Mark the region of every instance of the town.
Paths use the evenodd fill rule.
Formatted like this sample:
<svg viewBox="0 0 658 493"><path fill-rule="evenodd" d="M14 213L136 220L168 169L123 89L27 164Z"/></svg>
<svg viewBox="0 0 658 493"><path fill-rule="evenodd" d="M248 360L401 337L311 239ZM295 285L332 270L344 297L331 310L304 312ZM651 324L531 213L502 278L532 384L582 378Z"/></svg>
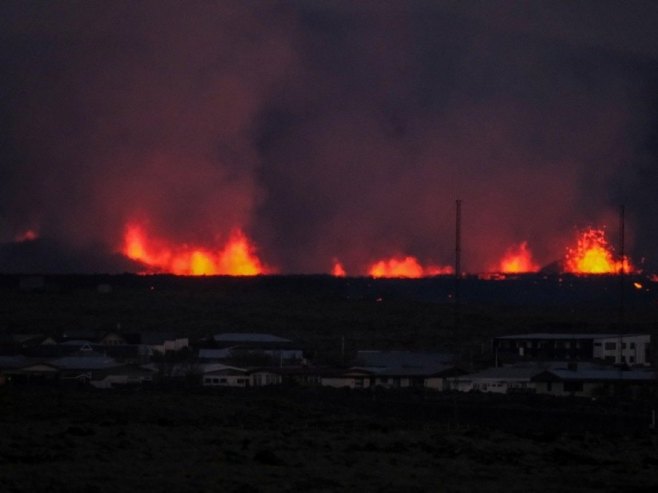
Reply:
<svg viewBox="0 0 658 493"><path fill-rule="evenodd" d="M656 372L649 366L651 339L649 334L567 334L553 333L508 335L494 338L492 344L496 365L469 373L452 353L359 349L345 366L317 366L308 357L302 344L273 334L248 332L215 334L195 341L169 334L123 334L117 331L100 334L73 330L57 338L44 335L3 335L0 362L0 382L4 385L87 385L100 389L159 383L198 385L210 387L256 387L276 385L344 387L354 389L382 388L387 389L413 388L440 391L511 393L535 393L559 396L597 397L619 395L636 396L656 392Z"/></svg>
<svg viewBox="0 0 658 493"><path fill-rule="evenodd" d="M623 331L619 326L617 298L618 279L603 277L510 277L502 280L464 277L461 307L450 301L453 279L440 277L414 280L305 276L207 277L110 275L62 276L0 275L0 398L4 441L0 446L4 467L0 485L9 491L46 491L59 481L62 465L76 465L86 472L72 483L80 487L97 484L101 475L110 491L136 485L166 487L159 473L164 466L174 472L166 477L176 490L215 491L312 491L359 487L367 491L405 491L406 478L419 473L420 491L432 491L438 471L450 491L489 491L493 476L501 487L513 479L525 489L536 491L537 471L558 471L571 482L582 477L583 467L594 468L585 491L600 491L611 467L619 467L612 485L655 485L655 414L656 406L654 281L644 278L628 278ZM117 473L105 477L109 463Z"/></svg>

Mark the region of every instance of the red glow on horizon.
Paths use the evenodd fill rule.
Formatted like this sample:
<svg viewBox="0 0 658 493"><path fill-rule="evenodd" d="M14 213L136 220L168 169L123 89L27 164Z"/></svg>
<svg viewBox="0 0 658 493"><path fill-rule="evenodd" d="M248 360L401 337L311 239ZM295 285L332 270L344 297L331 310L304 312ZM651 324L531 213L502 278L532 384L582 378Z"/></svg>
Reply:
<svg viewBox="0 0 658 493"><path fill-rule="evenodd" d="M368 271L368 275L375 278L416 278L453 273L452 267L431 265L423 267L415 257L409 256L403 257L395 257L385 260L378 261L371 265Z"/></svg>
<svg viewBox="0 0 658 493"><path fill-rule="evenodd" d="M159 239L149 238L141 226L134 224L127 226L124 236L124 241L121 250L124 255L148 266L147 273L158 272L165 272L180 275L218 275L251 276L267 273L272 271L265 266L255 254L255 248L241 230L237 229L232 232L227 242L222 248L214 250L204 247L192 246L185 244L179 245Z"/></svg>
<svg viewBox="0 0 658 493"><path fill-rule="evenodd" d="M332 270L332 276L339 277L346 277L346 272L342 264L337 260L335 260L334 263Z"/></svg>
<svg viewBox="0 0 658 493"><path fill-rule="evenodd" d="M28 229L23 232L19 234L15 237L15 241L18 242L22 242L31 241L35 240L39 238L39 235L37 231L33 229Z"/></svg>
<svg viewBox="0 0 658 493"><path fill-rule="evenodd" d="M219 275L250 276L276 272L260 260L255 246L240 228L233 230L227 239L220 244L213 245L175 242L171 239L152 235L142 223L132 222L126 226L120 250L124 255L144 265L143 273L170 273L180 275ZM562 266L562 272L578 274L617 274L621 271L628 273L635 271L629 257L618 258L606 238L604 229L589 228L579 232L575 244L567 249ZM422 263L417 257L409 255L394 255L388 258L378 259L355 267L357 273L375 278L417 278L454 274L453 267ZM540 271L540 266L534 259L528 242L524 241L507 249L498 264L489 271L504 277L508 274L536 273ZM345 265L337 258L333 258L330 273L334 277L347 277ZM28 241L38 238L37 232L31 229L17 237L17 241Z"/></svg>
<svg viewBox="0 0 658 493"><path fill-rule="evenodd" d="M534 261L526 240L518 245L512 247L507 250L502 260L500 261L498 271L502 273L528 273L537 272L540 270L540 266Z"/></svg>

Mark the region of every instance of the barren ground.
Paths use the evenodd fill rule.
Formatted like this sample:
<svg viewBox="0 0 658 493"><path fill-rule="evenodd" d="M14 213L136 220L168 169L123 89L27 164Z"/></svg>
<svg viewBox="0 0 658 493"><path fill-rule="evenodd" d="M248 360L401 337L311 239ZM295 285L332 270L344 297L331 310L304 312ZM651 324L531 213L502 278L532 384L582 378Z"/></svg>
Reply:
<svg viewBox="0 0 658 493"><path fill-rule="evenodd" d="M118 491L317 492L348 491L407 492L539 491L544 492L658 491L658 447L655 436L648 432L648 407L640 405L526 397L423 394L411 392L366 392L325 389L259 389L207 391L200 389L148 389L110 392L38 388L4 388L0 394L0 490L11 492L114 492Z"/></svg>

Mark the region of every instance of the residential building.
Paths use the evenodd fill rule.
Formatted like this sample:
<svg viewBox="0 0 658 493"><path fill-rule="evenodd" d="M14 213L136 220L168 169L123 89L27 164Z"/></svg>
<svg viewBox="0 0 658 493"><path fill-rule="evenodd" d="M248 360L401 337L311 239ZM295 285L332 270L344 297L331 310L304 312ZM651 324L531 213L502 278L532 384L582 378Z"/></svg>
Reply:
<svg viewBox="0 0 658 493"><path fill-rule="evenodd" d="M477 392L506 394L508 393L535 392L535 385L532 381L532 377L542 372L543 368L533 366L528 367L507 367L489 368L480 372L452 377L447 378L445 385L446 389L464 392L469 392L473 391Z"/></svg>
<svg viewBox="0 0 658 493"><path fill-rule="evenodd" d="M173 334L167 333L145 333L141 334L141 344L148 346L154 352L158 352L163 354L167 352L175 352L183 349L189 347L189 339L185 337L178 337Z"/></svg>
<svg viewBox="0 0 658 493"><path fill-rule="evenodd" d="M632 369L614 368L587 368L574 363L565 368L558 368L548 369L531 377L537 393L563 396L598 397L612 395L629 394L633 396L645 389L651 389L656 390L658 383L656 372L652 370L641 368Z"/></svg>
<svg viewBox="0 0 658 493"><path fill-rule="evenodd" d="M532 333L526 334L501 336L493 339L493 352L497 365L518 361L529 360L539 361L560 360L587 361L599 360L612 364L625 364L631 366L648 366L650 362L650 351L651 336L646 334L605 334L597 333L593 334L579 333L572 334L562 333Z"/></svg>
<svg viewBox="0 0 658 493"><path fill-rule="evenodd" d="M212 387L246 387L250 386L250 378L246 370L244 369L232 367L224 367L213 371L205 372L202 377L202 385Z"/></svg>

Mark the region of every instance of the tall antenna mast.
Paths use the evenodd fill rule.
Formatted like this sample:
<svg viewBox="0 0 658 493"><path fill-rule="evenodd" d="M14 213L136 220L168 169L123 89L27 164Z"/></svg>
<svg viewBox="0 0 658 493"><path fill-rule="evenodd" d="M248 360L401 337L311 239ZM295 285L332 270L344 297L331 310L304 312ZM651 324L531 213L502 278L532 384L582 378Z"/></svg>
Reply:
<svg viewBox="0 0 658 493"><path fill-rule="evenodd" d="M623 354L621 340L622 339L621 334L624 328L625 309L624 288L625 264L625 207L623 203L620 207L619 218L619 246L620 254L619 277L620 288L619 296L620 294L619 317L619 331L620 335L618 343L619 351L619 363L623 364Z"/></svg>
<svg viewBox="0 0 658 493"><path fill-rule="evenodd" d="M461 199L456 199L456 214L455 259L455 325L456 329L460 329L461 321L461 309L460 288L462 272L461 271Z"/></svg>

